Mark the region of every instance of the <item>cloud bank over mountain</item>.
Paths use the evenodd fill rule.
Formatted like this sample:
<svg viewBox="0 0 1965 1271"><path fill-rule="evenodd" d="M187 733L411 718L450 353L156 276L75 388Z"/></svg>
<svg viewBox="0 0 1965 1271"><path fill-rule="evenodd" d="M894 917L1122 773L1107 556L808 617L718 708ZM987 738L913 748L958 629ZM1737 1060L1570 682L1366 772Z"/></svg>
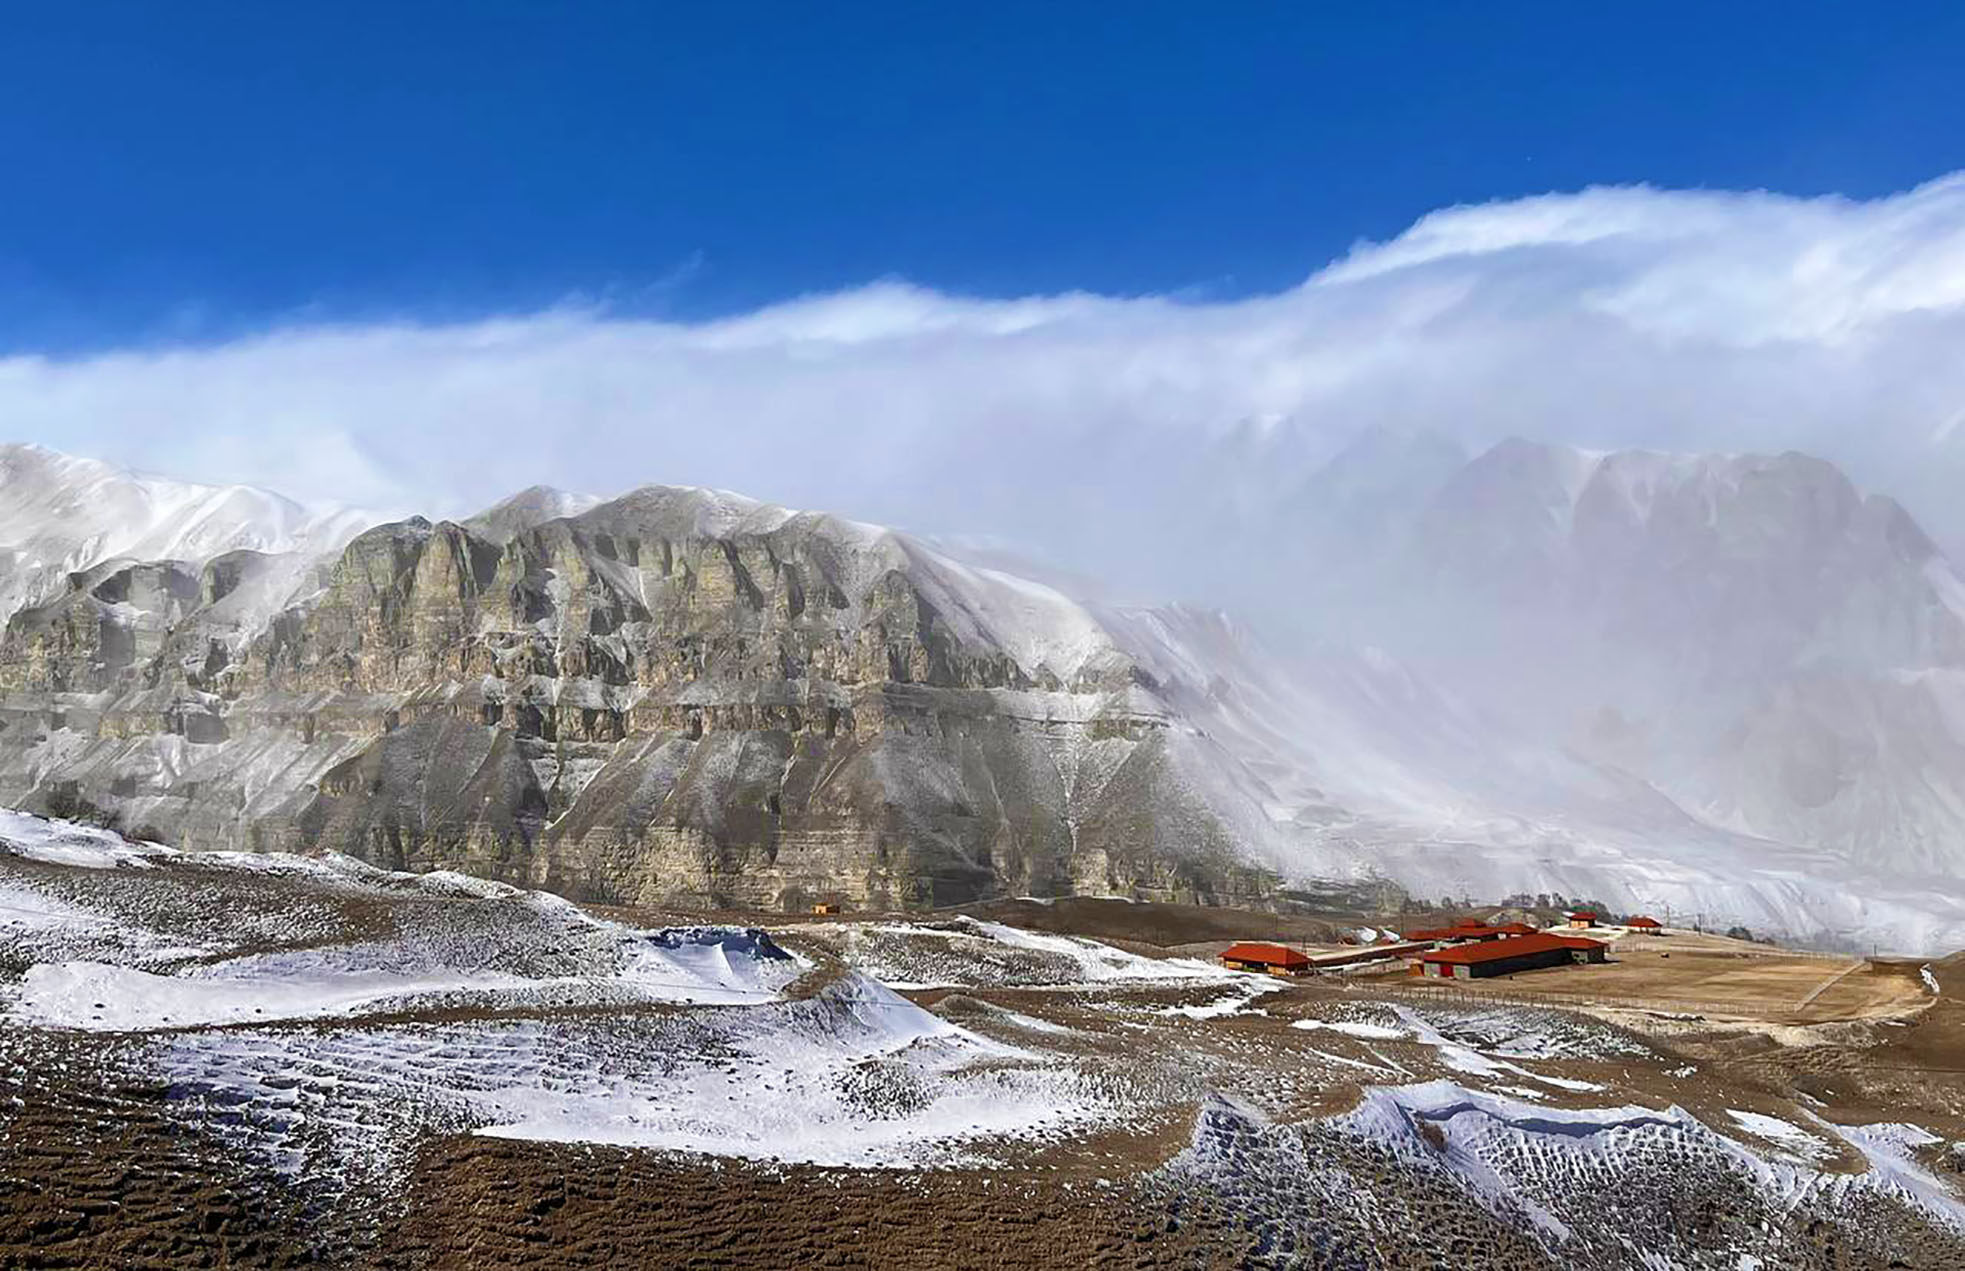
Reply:
<svg viewBox="0 0 1965 1271"><path fill-rule="evenodd" d="M7 435L200 479L248 481L380 507L459 513L535 481L606 493L649 479L712 484L945 533L996 534L1083 568L1106 570L1156 526L1188 535L1195 512L1195 481L1286 483L1369 427L1434 430L1475 449L1512 434L1593 447L1816 452L1901 499L1948 546L1965 540L1965 515L1951 509L1965 444L1965 174L1872 202L1719 191L1600 188L1434 212L1388 243L1366 243L1284 293L1218 302L1076 294L983 301L888 281L702 323L651 322L578 307L458 325L296 325L220 346L137 348L60 361L24 352L0 360L0 413ZM1239 468L1196 467L1227 441L1254 456ZM1119 569L1118 580L1166 590L1167 577ZM1182 577L1194 572L1179 552L1148 550Z"/></svg>

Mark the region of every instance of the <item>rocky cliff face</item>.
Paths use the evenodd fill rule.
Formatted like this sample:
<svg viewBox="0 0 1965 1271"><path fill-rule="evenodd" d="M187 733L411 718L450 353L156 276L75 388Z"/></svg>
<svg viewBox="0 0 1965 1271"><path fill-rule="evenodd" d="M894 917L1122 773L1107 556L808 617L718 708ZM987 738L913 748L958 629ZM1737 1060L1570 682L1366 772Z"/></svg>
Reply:
<svg viewBox="0 0 1965 1271"><path fill-rule="evenodd" d="M14 615L0 644L0 799L38 811L106 815L130 831L187 847L342 851L392 868L453 868L593 899L798 907L823 897L870 905L940 905L1004 891L1252 898L1269 884L1169 759L1171 716L1154 683L1086 611L1041 587L958 565L888 532L695 490L649 488L567 518L552 498L512 501L472 527L413 519L360 534L317 579L279 558L232 552L201 567L121 561L73 575L64 594ZM284 609L267 598L311 583L319 589Z"/></svg>

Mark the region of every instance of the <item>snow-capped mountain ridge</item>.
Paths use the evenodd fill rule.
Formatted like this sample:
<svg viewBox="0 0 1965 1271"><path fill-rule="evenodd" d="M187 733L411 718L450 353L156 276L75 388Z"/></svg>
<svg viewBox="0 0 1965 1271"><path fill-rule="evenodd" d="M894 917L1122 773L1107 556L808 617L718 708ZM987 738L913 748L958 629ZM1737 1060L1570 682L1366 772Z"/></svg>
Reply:
<svg viewBox="0 0 1965 1271"><path fill-rule="evenodd" d="M536 487L462 522L378 525L317 566L301 551L138 580L172 608L128 614L93 590L22 611L0 646L0 707L30 727L0 734L0 798L46 811L79 797L194 846L270 841L382 854L385 863L514 872L511 881L655 898L695 887L761 904L793 903L862 861L886 860L883 834L936 857L921 886L1086 890L1221 887L1238 860L1292 879L1396 880L1426 895L1556 890L1641 908L1669 903L1794 936L1922 948L1965 944L1965 865L1951 843L1943 772L1965 773L1965 675L1954 673L1964 587L1903 513L1806 457L1601 455L1512 441L1447 472L1449 455L1423 443L1344 457L1402 555L1371 562L1388 588L1431 577L1432 623L1474 646L1483 624L1506 641L1540 626L1539 664L1505 668L1543 716L1396 637L1375 648L1280 644L1205 608L1113 608L885 528L693 487L647 486L605 502ZM272 545L300 536L287 508L229 530ZM1846 733L1862 719L1886 745L1848 751ZM1402 492L1395 477L1409 456L1433 485ZM160 520L117 531L140 544ZM390 773L419 774L397 798ZM1451 524L1447 542L1416 529Z"/></svg>
<svg viewBox="0 0 1965 1271"><path fill-rule="evenodd" d="M49 598L67 574L119 557L137 561L175 560L197 565L231 550L323 553L337 549L373 520L372 514L340 507L314 508L257 487L205 485L140 474L96 460L69 456L35 444L0 444L0 620L22 607Z"/></svg>
<svg viewBox="0 0 1965 1271"><path fill-rule="evenodd" d="M534 518L533 525L563 520L587 530L605 532L629 524L661 526L669 534L724 539L766 536L796 524L811 527L846 550L837 565L847 601L870 590L881 573L906 572L962 640L1004 650L1034 680L1074 681L1095 665L1109 663L1116 651L1093 612L1048 584L986 565L976 564L896 530L827 513L797 510L727 491L684 485L645 485L607 502L550 491L567 510ZM462 523L471 529L508 511L516 501L536 493L528 490Z"/></svg>

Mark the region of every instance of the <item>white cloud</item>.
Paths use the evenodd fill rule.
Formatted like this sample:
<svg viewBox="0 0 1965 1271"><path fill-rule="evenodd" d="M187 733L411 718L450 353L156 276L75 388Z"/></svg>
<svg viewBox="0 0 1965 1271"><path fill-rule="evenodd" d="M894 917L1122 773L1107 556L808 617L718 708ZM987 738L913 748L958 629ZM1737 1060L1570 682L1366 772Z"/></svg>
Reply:
<svg viewBox="0 0 1965 1271"><path fill-rule="evenodd" d="M1810 450L1845 463L1862 481L1899 493L1949 541L1965 538L1965 515L1948 511L1958 481L1965 371L1965 175L1875 201L1642 188L1599 189L1433 212L1390 243L1365 244L1290 292L1224 303L1071 294L989 302L888 281L701 324L651 323L578 308L460 325L299 326L220 346L137 349L68 361L22 355L0 360L0 433L186 476L243 481L374 505L455 513L537 480L604 493L647 481L704 483L936 529L1017 535L1092 565L1125 551L1142 526L1193 535L1197 446L1244 421L1288 421L1306 455L1366 424L1431 427L1478 445L1512 433L1604 446Z"/></svg>

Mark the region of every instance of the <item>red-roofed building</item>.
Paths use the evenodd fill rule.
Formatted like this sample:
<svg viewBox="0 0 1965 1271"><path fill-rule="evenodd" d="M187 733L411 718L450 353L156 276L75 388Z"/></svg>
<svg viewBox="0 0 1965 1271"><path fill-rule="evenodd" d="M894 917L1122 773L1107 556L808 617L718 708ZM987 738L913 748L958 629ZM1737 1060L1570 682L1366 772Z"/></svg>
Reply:
<svg viewBox="0 0 1965 1271"><path fill-rule="evenodd" d="M1535 934L1537 929L1526 924L1514 923L1492 926L1469 920L1463 920L1450 927L1418 930L1407 933L1407 940L1447 942L1487 941Z"/></svg>
<svg viewBox="0 0 1965 1271"><path fill-rule="evenodd" d="M1421 974L1443 978L1479 978L1581 962L1601 962L1605 960L1605 944L1594 940L1538 932L1534 934L1443 949L1421 956L1417 967Z"/></svg>
<svg viewBox="0 0 1965 1271"><path fill-rule="evenodd" d="M1579 911L1569 914L1569 925L1574 928L1591 928L1598 924L1598 915L1592 911Z"/></svg>
<svg viewBox="0 0 1965 1271"><path fill-rule="evenodd" d="M1624 925L1635 932L1643 934L1660 934L1663 930L1662 924L1650 917L1641 915L1630 918Z"/></svg>
<svg viewBox="0 0 1965 1271"><path fill-rule="evenodd" d="M1231 946L1218 956L1222 964L1233 969L1276 975L1300 975L1309 970L1312 961L1306 954L1279 944L1248 942L1241 942Z"/></svg>
<svg viewBox="0 0 1965 1271"><path fill-rule="evenodd" d="M1415 929L1406 933L1406 940L1411 941L1427 941L1438 942L1464 940L1475 938L1462 929L1450 927L1446 928Z"/></svg>

